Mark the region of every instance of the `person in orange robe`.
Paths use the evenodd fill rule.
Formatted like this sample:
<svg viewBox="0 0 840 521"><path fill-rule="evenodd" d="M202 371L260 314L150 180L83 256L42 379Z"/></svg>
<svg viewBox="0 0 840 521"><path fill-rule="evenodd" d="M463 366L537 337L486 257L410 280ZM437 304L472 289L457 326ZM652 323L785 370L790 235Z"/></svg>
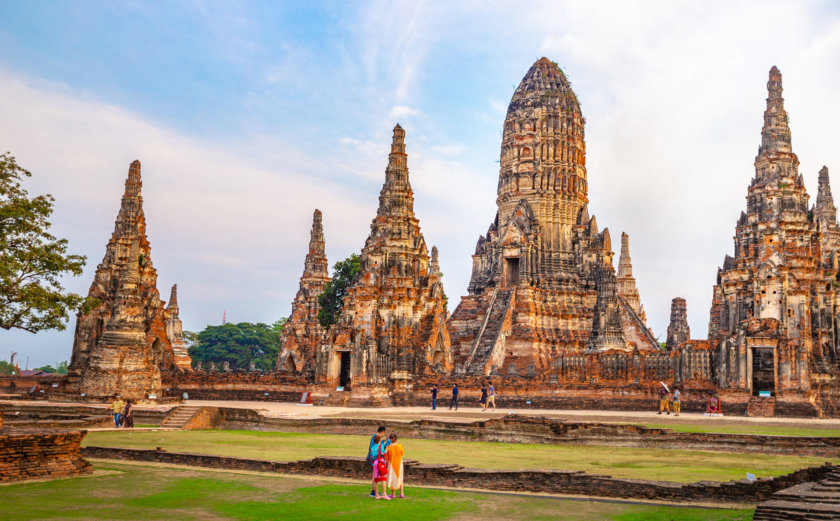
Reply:
<svg viewBox="0 0 840 521"><path fill-rule="evenodd" d="M396 497L396 489L399 488L400 492L399 498L405 498L403 480L404 470L403 463L404 447L399 443L397 443L398 436L394 432L389 437L390 441L390 445L388 446L385 458L388 463L388 469L386 482L386 486L392 490L391 498Z"/></svg>

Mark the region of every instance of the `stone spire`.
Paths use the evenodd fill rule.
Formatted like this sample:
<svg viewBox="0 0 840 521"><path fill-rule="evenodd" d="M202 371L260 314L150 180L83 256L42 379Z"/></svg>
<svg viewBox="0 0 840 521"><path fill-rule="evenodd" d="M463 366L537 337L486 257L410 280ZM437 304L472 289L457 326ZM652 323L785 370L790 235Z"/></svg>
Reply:
<svg viewBox="0 0 840 521"><path fill-rule="evenodd" d="M388 165L386 169L386 179L380 193L380 202L376 217L382 217L387 215L404 217L413 216L413 194L409 181L409 174L407 166L407 158L405 144L405 132L398 123L394 128L391 148Z"/></svg>
<svg viewBox="0 0 840 521"><path fill-rule="evenodd" d="M644 322L646 322L646 316L643 305L641 303L640 296L633 273L632 266L632 262L629 250L629 235L623 232L621 236L621 246L617 278L617 286L618 294L639 317Z"/></svg>
<svg viewBox="0 0 840 521"><path fill-rule="evenodd" d="M166 309L178 313L179 311L177 299L177 284L173 284L171 288L170 297Z"/></svg>
<svg viewBox="0 0 840 521"><path fill-rule="evenodd" d="M836 209L831 191L829 177L829 172L827 167L823 166L819 173L819 184L814 213L815 217L824 223L835 224L837 221Z"/></svg>
<svg viewBox="0 0 840 521"><path fill-rule="evenodd" d="M687 312L686 299L679 297L672 299L670 315L670 322L667 330L666 349L671 351L679 347L682 342L687 342L690 338L690 329L687 320Z"/></svg>
<svg viewBox="0 0 840 521"><path fill-rule="evenodd" d="M436 246L433 246L431 250L431 258L430 267L429 271L430 275L440 275L440 268L438 254L438 250Z"/></svg>
<svg viewBox="0 0 840 521"><path fill-rule="evenodd" d="M327 259L325 255L325 244L322 221L322 211L315 209L313 215L313 219L310 237L309 250L305 258L304 277L313 277L321 279L328 278L328 266Z"/></svg>
<svg viewBox="0 0 840 521"><path fill-rule="evenodd" d="M322 214L320 210L314 209L308 253L306 254L303 273L300 279L299 289L292 303L292 312L282 334L281 346L276 365L276 370L282 372L301 372L313 376L316 351L326 331L320 324L318 319L319 305L318 298L331 278L328 274L328 263L325 253L325 242L322 221Z"/></svg>
<svg viewBox="0 0 840 521"><path fill-rule="evenodd" d="M133 161L130 166L114 228L102 261L97 267L88 295L98 302L95 308L78 314L68 384L91 397L105 396L118 390L127 398L143 398L150 393L157 393L161 387L160 370L189 370L190 362L185 350L179 355L173 356L172 336L167 334L167 323L171 314L177 316L177 303L172 310L165 310L157 288L157 273L151 261L151 248L146 233L146 224L143 208L141 166L139 161Z"/></svg>
<svg viewBox="0 0 840 521"><path fill-rule="evenodd" d="M773 66L769 73L769 79L767 84L768 94L766 101L767 106L764 115L764 123L761 134L762 142L759 151L759 155L772 155L780 153L792 153L791 144L791 134L788 123L788 116L784 108L784 100L782 96L782 76L777 67Z"/></svg>
<svg viewBox="0 0 840 521"><path fill-rule="evenodd" d="M428 372L452 370L449 337L445 325L447 313L439 274L432 276L439 266L433 267L426 244L413 208L413 195L409 181L404 129L395 125L384 183L380 193L378 209L360 256L360 271L347 291L343 302L341 316L328 332L326 342L318 354L316 382L331 386L350 386L355 393L360 386L377 386L379 392L389 386L389 399L399 402L409 395L414 377ZM350 354L346 373L342 375L335 361Z"/></svg>

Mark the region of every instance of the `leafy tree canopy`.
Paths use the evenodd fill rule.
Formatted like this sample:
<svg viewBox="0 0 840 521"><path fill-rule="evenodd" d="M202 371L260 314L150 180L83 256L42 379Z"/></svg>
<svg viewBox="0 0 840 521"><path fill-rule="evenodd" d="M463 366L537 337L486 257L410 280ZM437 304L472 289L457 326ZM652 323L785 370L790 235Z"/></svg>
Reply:
<svg viewBox="0 0 840 521"><path fill-rule="evenodd" d="M24 178L31 177L31 173L18 165L13 157L7 153L0 155L0 328L8 330L15 328L35 333L39 331L53 329L64 330L69 311L78 309L85 299L77 294L66 292L59 281L64 274L81 275L86 260L84 256L67 254L67 240L57 238L49 233L51 224L49 218L53 211L54 198L50 195L31 197L21 184Z"/></svg>
<svg viewBox="0 0 840 521"><path fill-rule="evenodd" d="M248 369L251 361L255 362L258 369L265 371L273 370L279 353L282 331L287 319L283 318L271 324L242 322L237 324L230 323L218 326L208 326L202 331L195 335L188 352L194 362L213 362L220 365L226 361L230 363L232 369Z"/></svg>
<svg viewBox="0 0 840 521"><path fill-rule="evenodd" d="M68 365L67 361L61 361L63 362L56 363L55 366L51 365L48 365L36 368L35 370L41 370L48 373L55 373L64 375L68 374Z"/></svg>
<svg viewBox="0 0 840 521"><path fill-rule="evenodd" d="M318 318L320 323L323 327L328 327L337 322L341 314L342 305L348 289L361 268L360 257L356 254L352 254L351 256L342 261L337 262L334 266L333 278L326 285L323 292L318 296L319 308Z"/></svg>
<svg viewBox="0 0 840 521"><path fill-rule="evenodd" d="M17 374L17 370L15 366L9 362L4 360L0 360L0 375L12 375Z"/></svg>

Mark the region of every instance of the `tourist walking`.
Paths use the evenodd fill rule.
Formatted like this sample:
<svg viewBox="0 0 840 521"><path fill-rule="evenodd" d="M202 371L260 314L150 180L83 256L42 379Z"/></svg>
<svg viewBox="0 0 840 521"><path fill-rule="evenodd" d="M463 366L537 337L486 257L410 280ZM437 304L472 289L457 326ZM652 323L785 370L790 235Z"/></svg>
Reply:
<svg viewBox="0 0 840 521"><path fill-rule="evenodd" d="M375 470L376 464L376 460L378 453L378 447L381 442L386 439L386 426L380 426L372 437L369 444L369 450L367 451L366 460L374 469L374 479L372 482L372 488L370 494L371 497L378 497L376 479L375 481L376 474Z"/></svg>
<svg viewBox="0 0 840 521"><path fill-rule="evenodd" d="M386 487L392 490L390 498L395 498L397 488L400 492L399 498L405 498L404 492L403 475L404 475L403 460L404 450L403 445L397 442L399 436L393 432L389 437L390 444L387 449L385 458L388 463L388 469L386 483Z"/></svg>
<svg viewBox="0 0 840 521"><path fill-rule="evenodd" d="M673 409L676 417L680 415L681 401L681 394L678 386L675 386L673 397Z"/></svg>
<svg viewBox="0 0 840 521"><path fill-rule="evenodd" d="M459 390L456 382L453 387L452 392L451 398L450 405L449 409L452 410L453 406L457 412L458 406L458 400Z"/></svg>
<svg viewBox="0 0 840 521"><path fill-rule="evenodd" d="M119 428L121 426L122 416L125 404L121 399L118 394L114 396L114 400L111 406L112 407L114 423L115 423L115 428Z"/></svg>
<svg viewBox="0 0 840 521"><path fill-rule="evenodd" d="M662 381L661 386L658 391L658 395L660 400L659 410L658 415L661 415L663 411L667 411L667 414L670 415L669 399L668 394L668 389Z"/></svg>
<svg viewBox="0 0 840 521"><path fill-rule="evenodd" d="M134 423L132 411L132 405L130 400L126 400L125 405L123 411L123 417L122 419L123 427L128 428L134 428Z"/></svg>
<svg viewBox="0 0 840 521"><path fill-rule="evenodd" d="M431 391L432 406L432 410L436 410L436 401L438 392L438 388L436 384L433 384Z"/></svg>
<svg viewBox="0 0 840 521"><path fill-rule="evenodd" d="M480 400L479 402L483 413L486 410L487 406L488 391L486 385L483 384L480 391L481 395L480 396Z"/></svg>
<svg viewBox="0 0 840 521"><path fill-rule="evenodd" d="M495 399L495 389L492 383L493 382L489 382L488 395L487 404L485 408L492 406L494 412L496 410Z"/></svg>

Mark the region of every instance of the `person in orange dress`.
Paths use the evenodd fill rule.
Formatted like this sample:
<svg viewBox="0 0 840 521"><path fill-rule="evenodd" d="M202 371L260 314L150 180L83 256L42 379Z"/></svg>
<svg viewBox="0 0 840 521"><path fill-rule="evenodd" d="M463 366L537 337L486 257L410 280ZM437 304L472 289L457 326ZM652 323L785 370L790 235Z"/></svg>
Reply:
<svg viewBox="0 0 840 521"><path fill-rule="evenodd" d="M388 469L386 482L386 486L392 490L391 498L395 498L397 487L400 491L399 498L405 498L404 491L404 485L403 481L404 471L403 461L404 449L400 443L397 443L398 436L394 432L389 436L390 444L387 449L385 458L388 463Z"/></svg>

